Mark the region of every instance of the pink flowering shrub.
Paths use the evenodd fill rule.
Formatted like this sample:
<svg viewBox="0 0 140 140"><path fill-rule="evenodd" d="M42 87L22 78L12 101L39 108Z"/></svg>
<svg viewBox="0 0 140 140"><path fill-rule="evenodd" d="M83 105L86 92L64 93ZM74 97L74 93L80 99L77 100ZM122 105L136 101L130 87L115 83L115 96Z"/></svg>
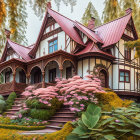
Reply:
<svg viewBox="0 0 140 140"><path fill-rule="evenodd" d="M83 79L79 76L75 76L72 78L67 79L69 80L63 79L61 80L63 81L57 80L57 85L55 87L60 89L59 92L62 93L58 96L57 96L60 101L63 100L65 105L69 105L71 110L71 111L78 112L85 110L85 109L89 103L93 103L97 104L98 102L97 98L94 95L95 93L100 92L105 92L101 86L101 81L97 78L93 78L93 76L92 75L88 75L87 77L86 75L86 80Z"/></svg>
<svg viewBox="0 0 140 140"><path fill-rule="evenodd" d="M101 82L98 78L94 78L93 75L89 75L84 78L83 80L80 76L75 76L72 78L67 79L63 79L61 80L57 78L56 81L57 82L56 86L50 86L46 88L42 88L34 90L34 88L30 86L26 88L26 91L22 94L29 98L27 100L38 99L39 102L46 105L46 106L50 107L52 106L51 102L54 98L59 100L60 102L64 102L64 105L66 105L70 106L71 111L78 112L85 110L87 106L89 103L93 103L97 104L98 102L97 98L95 97L95 93L103 93L105 92L101 86Z"/></svg>

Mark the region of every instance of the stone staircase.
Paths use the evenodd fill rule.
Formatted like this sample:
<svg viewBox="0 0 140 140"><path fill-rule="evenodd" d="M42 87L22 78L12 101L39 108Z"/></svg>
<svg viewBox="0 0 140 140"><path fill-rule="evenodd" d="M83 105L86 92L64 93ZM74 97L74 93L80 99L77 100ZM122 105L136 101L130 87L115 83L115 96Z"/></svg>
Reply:
<svg viewBox="0 0 140 140"><path fill-rule="evenodd" d="M20 98L16 98L14 102L14 105L12 105L12 109L8 109L6 113L5 111L6 115L6 117L10 117L12 119L18 118L17 117L16 113L20 111L19 110L23 107L24 100L25 102L25 97L21 96Z"/></svg>
<svg viewBox="0 0 140 140"><path fill-rule="evenodd" d="M63 125L69 121L71 121L75 120L75 113L70 110L69 107L70 106L64 106L59 110L58 110L54 116L53 115L49 121L48 119L49 124L48 124L46 129L51 129L49 130L56 131L62 129Z"/></svg>

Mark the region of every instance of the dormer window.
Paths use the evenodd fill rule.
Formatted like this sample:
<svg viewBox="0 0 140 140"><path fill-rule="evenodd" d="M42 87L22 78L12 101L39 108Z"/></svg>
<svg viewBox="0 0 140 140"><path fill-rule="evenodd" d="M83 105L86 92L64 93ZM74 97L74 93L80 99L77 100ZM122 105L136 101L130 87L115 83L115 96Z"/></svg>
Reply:
<svg viewBox="0 0 140 140"><path fill-rule="evenodd" d="M50 41L49 42L49 53L52 53L58 50L58 41L56 37L55 39L54 39Z"/></svg>

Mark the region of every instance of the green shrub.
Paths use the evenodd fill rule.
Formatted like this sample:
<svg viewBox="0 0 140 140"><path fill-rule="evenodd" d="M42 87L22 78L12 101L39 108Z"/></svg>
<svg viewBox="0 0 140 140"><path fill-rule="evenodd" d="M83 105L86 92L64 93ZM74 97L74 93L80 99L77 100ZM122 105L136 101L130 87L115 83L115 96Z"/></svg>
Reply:
<svg viewBox="0 0 140 140"><path fill-rule="evenodd" d="M47 105L42 103L37 100L39 99L34 98L36 99L27 100L26 103L27 107L30 108L43 109L47 109Z"/></svg>
<svg viewBox="0 0 140 140"><path fill-rule="evenodd" d="M44 129L47 127L45 126L26 126L12 125L8 125L0 124L0 128L9 129L23 130L29 130L27 131L34 130L39 130Z"/></svg>
<svg viewBox="0 0 140 140"><path fill-rule="evenodd" d="M7 107L5 108L10 109L11 109L13 104L14 104L15 97L16 99L17 97L15 92L12 92L8 97L8 99L6 101Z"/></svg>
<svg viewBox="0 0 140 140"><path fill-rule="evenodd" d="M0 96L0 100L4 100L4 98L1 94Z"/></svg>
<svg viewBox="0 0 140 140"><path fill-rule="evenodd" d="M39 109L30 109L29 114L30 117L34 119L44 120L48 120L51 116L55 114L55 110L51 109L53 110Z"/></svg>
<svg viewBox="0 0 140 140"><path fill-rule="evenodd" d="M5 101L0 99L0 113L1 113L5 110L6 104L6 102Z"/></svg>
<svg viewBox="0 0 140 140"><path fill-rule="evenodd" d="M127 108L125 107L115 109L110 112L101 112L101 108L95 105L92 105L90 104L87 109L86 112L83 113L81 117L82 118L72 124L76 127L72 132L72 134L67 137L67 140L76 139L95 139L119 140L123 140L129 137L136 137L136 138L140 137L140 109L134 105ZM102 113L102 117L101 115Z"/></svg>
<svg viewBox="0 0 140 140"><path fill-rule="evenodd" d="M57 98L53 98L50 102L51 104L50 109L52 109L56 110L60 109L61 105L62 107L63 102L58 100Z"/></svg>

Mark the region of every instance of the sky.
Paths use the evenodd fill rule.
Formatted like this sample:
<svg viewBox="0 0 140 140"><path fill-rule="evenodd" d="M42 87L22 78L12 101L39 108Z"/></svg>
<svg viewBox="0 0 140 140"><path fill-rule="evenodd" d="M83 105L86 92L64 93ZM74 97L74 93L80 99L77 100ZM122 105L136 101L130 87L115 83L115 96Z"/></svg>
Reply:
<svg viewBox="0 0 140 140"><path fill-rule="evenodd" d="M99 16L102 17L102 13L104 8L104 0L77 0L77 2L76 7L75 5L72 13L71 11L71 7L70 5L66 6L62 1L60 5L60 10L58 12L67 17L73 20L76 20L80 22L83 15L87 6L90 1L92 2L95 8L98 12ZM28 23L26 36L28 40L28 45L34 44L36 42L41 26L43 18L42 20L35 15L34 12L30 6L29 4L27 7L27 11L28 15L27 22ZM55 5L54 0L52 0L52 9L56 11L58 10L56 4Z"/></svg>

